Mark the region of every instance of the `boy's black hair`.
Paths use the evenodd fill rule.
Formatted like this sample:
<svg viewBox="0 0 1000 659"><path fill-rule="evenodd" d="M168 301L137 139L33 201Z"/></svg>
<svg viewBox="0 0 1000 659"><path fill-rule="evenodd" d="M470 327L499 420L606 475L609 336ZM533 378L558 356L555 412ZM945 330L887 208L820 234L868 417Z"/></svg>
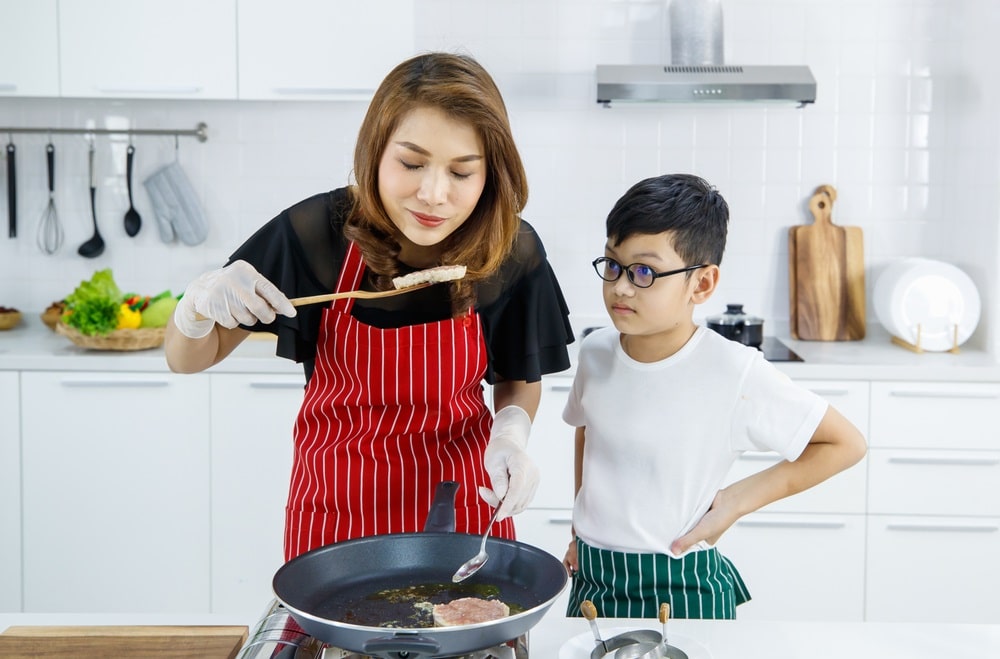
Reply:
<svg viewBox="0 0 1000 659"><path fill-rule="evenodd" d="M673 248L687 265L706 264L720 265L725 247L729 214L728 205L719 192L702 178L688 174L670 174L645 179L632 186L617 202L607 217L606 226L607 235L613 247L634 235L652 235L670 231Z"/></svg>

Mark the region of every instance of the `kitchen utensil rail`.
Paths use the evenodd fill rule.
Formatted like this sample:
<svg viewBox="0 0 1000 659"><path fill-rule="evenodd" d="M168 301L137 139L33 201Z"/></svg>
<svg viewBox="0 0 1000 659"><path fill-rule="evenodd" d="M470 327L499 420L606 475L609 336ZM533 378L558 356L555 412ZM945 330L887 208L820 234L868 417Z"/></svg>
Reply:
<svg viewBox="0 0 1000 659"><path fill-rule="evenodd" d="M16 133L71 134L98 135L161 136L188 137L196 137L201 143L208 140L207 123L199 122L194 129L136 129L79 128L37 127L0 127L0 134L5 133L11 134Z"/></svg>

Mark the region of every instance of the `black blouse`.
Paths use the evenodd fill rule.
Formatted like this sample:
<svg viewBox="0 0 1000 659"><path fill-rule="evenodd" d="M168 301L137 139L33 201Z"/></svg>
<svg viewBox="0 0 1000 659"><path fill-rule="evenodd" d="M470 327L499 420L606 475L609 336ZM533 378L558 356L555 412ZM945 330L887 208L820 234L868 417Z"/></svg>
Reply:
<svg viewBox="0 0 1000 659"><path fill-rule="evenodd" d="M547 260L542 242L530 224L523 220L512 253L493 276L476 284L476 309L483 324L488 360L485 378L490 384L500 380L540 381L541 375L566 370L570 366L567 347L574 339L568 316L569 312L557 280ZM284 211L262 227L231 255L229 263L241 259L251 264L290 298L333 292L348 248L343 229L350 203L344 188L311 197ZM452 317L448 286L433 286L401 295L369 300L355 299L351 314L359 321L382 329L440 321ZM299 306L296 318L278 317L274 323L243 327L252 331L267 331L277 335L277 354L303 364L307 379L312 376L322 312L329 304ZM374 290L367 270L360 289Z"/></svg>

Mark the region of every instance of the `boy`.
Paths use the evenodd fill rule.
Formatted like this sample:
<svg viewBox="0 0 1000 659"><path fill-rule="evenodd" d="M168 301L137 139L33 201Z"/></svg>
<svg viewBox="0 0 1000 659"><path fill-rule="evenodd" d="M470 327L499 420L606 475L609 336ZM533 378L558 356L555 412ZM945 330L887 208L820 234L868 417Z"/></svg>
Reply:
<svg viewBox="0 0 1000 659"><path fill-rule="evenodd" d="M568 615L578 615L581 601L591 599L602 617L656 617L661 602L669 602L672 617L735 618L735 606L749 600L749 594L734 566L713 547L723 533L741 517L776 500L803 491L858 462L866 454L866 441L855 427L817 395L794 384L756 351L694 323L694 308L708 300L717 287L727 231L728 205L717 191L697 176L678 174L648 178L630 188L608 215L606 252L592 264L603 281L604 304L615 326L592 332L581 344L577 372L562 419L576 428L574 535L564 561L573 576ZM786 460L720 490L735 457L747 450L775 451Z"/></svg>

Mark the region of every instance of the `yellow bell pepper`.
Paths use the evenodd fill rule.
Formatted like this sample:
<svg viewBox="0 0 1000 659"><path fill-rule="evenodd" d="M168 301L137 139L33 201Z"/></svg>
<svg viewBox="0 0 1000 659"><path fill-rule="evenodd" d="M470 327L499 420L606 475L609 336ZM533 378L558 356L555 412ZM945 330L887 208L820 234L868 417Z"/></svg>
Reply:
<svg viewBox="0 0 1000 659"><path fill-rule="evenodd" d="M141 323L141 312L137 310L133 310L126 302L120 306L119 311L117 329L136 329L140 327Z"/></svg>

